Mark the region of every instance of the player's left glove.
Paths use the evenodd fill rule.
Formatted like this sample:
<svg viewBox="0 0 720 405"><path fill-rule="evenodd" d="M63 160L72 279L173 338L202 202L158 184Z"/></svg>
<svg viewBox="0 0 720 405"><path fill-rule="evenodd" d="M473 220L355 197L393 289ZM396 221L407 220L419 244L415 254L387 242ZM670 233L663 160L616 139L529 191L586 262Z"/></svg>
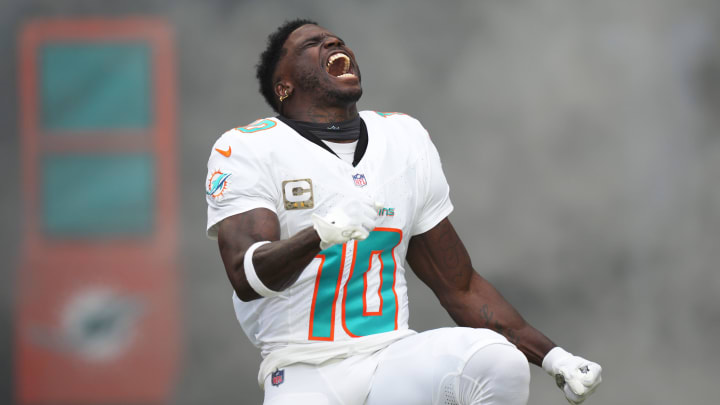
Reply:
<svg viewBox="0 0 720 405"><path fill-rule="evenodd" d="M554 347L543 359L542 366L550 375L554 377L559 388L563 391L569 403L576 405L582 403L597 387L601 383L602 379L601 375L602 369L599 364L589 361L579 356L575 356L559 347Z"/></svg>

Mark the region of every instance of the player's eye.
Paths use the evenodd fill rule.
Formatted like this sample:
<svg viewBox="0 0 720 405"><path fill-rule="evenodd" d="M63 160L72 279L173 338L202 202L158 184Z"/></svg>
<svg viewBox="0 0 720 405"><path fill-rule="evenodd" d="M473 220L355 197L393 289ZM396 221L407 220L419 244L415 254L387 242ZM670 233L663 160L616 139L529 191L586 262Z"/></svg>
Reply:
<svg viewBox="0 0 720 405"><path fill-rule="evenodd" d="M303 43L302 48L306 48L318 45L319 43L320 45L321 39L319 38L313 38L309 39Z"/></svg>

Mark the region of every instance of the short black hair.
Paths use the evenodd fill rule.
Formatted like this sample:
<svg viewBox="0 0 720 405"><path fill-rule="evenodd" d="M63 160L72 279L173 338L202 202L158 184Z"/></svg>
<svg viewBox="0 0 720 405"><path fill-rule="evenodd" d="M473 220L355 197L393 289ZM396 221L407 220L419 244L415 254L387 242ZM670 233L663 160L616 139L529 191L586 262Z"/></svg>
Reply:
<svg viewBox="0 0 720 405"><path fill-rule="evenodd" d="M273 76L275 72L277 64L282 56L281 51L285 42L291 33L298 28L306 24L318 25L315 21L304 19L293 19L295 20L286 21L268 36L266 49L261 53L259 62L256 67L256 76L259 82L260 88L260 92L272 109L279 113L278 107L273 87Z"/></svg>

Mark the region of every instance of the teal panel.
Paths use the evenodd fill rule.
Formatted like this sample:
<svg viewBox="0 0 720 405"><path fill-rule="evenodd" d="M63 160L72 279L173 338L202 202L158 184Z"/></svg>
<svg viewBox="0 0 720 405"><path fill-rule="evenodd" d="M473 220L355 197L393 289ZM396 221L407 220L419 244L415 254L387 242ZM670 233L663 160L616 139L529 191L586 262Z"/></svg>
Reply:
<svg viewBox="0 0 720 405"><path fill-rule="evenodd" d="M56 43L43 46L40 52L40 113L42 127L49 130L72 131L133 129L149 128L152 120L150 47L143 42L111 43L93 42L95 43Z"/></svg>
<svg viewBox="0 0 720 405"><path fill-rule="evenodd" d="M150 233L153 227L154 213L154 164L150 155L143 154L133 155L55 155L44 158L42 166L42 212L45 231L52 236L76 238L80 237L141 235Z"/></svg>

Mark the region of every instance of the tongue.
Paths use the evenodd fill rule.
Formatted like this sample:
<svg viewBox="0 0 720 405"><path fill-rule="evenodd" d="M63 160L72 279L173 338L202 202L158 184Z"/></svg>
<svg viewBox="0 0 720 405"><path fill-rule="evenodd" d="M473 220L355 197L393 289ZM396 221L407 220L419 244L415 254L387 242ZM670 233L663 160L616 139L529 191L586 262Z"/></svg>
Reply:
<svg viewBox="0 0 720 405"><path fill-rule="evenodd" d="M336 77L337 77L345 73L346 73L345 68L345 59L343 58L337 58L328 68L328 73Z"/></svg>

